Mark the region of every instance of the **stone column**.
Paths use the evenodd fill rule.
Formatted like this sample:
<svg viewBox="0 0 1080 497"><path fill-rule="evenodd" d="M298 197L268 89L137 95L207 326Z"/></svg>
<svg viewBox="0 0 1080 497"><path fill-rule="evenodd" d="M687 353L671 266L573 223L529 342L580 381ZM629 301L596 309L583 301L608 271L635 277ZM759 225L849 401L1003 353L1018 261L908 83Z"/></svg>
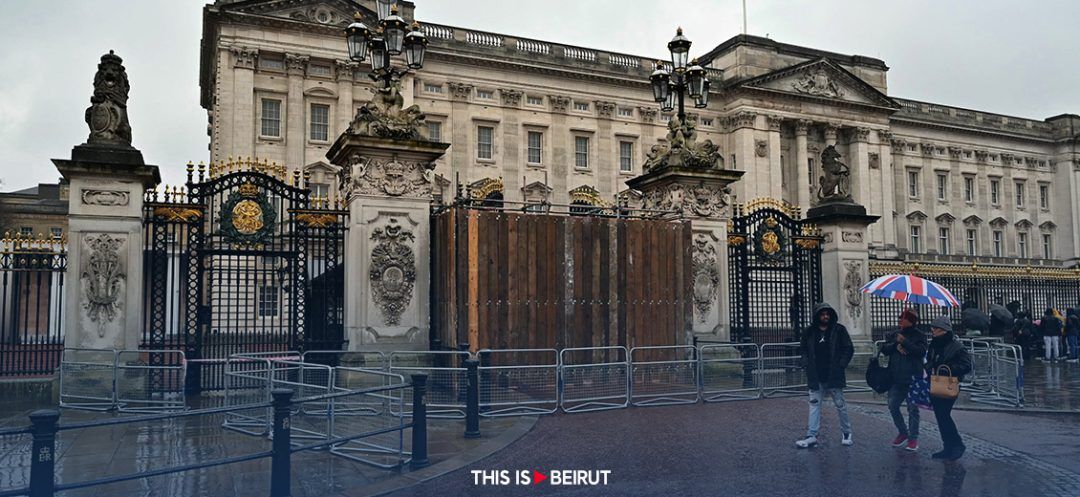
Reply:
<svg viewBox="0 0 1080 497"><path fill-rule="evenodd" d="M503 181L504 189L503 194L505 199L511 201L521 200L522 196L521 188L525 186L522 181L524 158L524 147L520 122L519 109L524 95L522 91L504 88L499 90L503 106L503 121L501 125L503 143L501 152Z"/></svg>
<svg viewBox="0 0 1080 497"><path fill-rule="evenodd" d="M867 227L877 220L879 216L869 216L862 205L840 202L827 202L807 211L807 221L820 227L824 241L822 256L822 284L824 300L837 310L840 323L845 325L853 339L870 339L872 335L870 311L866 295L859 290L868 280L868 264Z"/></svg>
<svg viewBox="0 0 1080 497"><path fill-rule="evenodd" d="M353 90L353 73L360 65L352 61L340 60L336 60L336 73L338 100L336 116L333 130L331 129L332 136L338 135L344 132L355 114Z"/></svg>
<svg viewBox="0 0 1080 497"><path fill-rule="evenodd" d="M345 328L350 350L422 350L428 348L430 324L429 219L432 196L435 161L443 155L450 144L410 139L394 139L355 134L347 131L336 140L326 155L332 163L345 169L346 178L344 188L349 207L350 225L347 237Z"/></svg>
<svg viewBox="0 0 1080 497"><path fill-rule="evenodd" d="M824 135L826 143L826 146L832 145L835 146L837 142L838 129L839 129L837 125L832 123L826 123L824 130Z"/></svg>
<svg viewBox="0 0 1080 497"><path fill-rule="evenodd" d="M557 204L569 204L569 197L568 178L573 168L574 152L574 143L569 129L567 112L571 101L569 97L561 95L549 95L548 99L551 110L551 117L550 140L552 152L551 171L549 178L549 185L552 189L551 202Z"/></svg>
<svg viewBox="0 0 1080 497"><path fill-rule="evenodd" d="M603 199L612 199L619 191L612 191L616 179L619 175L618 166L618 149L612 129L612 118L616 108L616 103L598 100L593 102L598 117L597 122L596 147L597 155L596 166L594 170L596 181L595 185Z"/></svg>
<svg viewBox="0 0 1080 497"><path fill-rule="evenodd" d="M306 164L304 154L307 138L306 134L305 117L307 113L303 90L303 82L309 57L295 54L285 54L285 63L288 74L288 91L286 113L286 166L299 170Z"/></svg>
<svg viewBox="0 0 1080 497"><path fill-rule="evenodd" d="M475 126L471 121L468 109L469 101L473 91L473 86L466 83L448 82L447 85L451 102L451 113L448 125L452 127L450 134L452 138L451 143L457 143L451 154L451 164L450 179L456 186L469 184L472 180L467 176L475 157ZM473 151L471 157L469 151Z"/></svg>
<svg viewBox="0 0 1080 497"><path fill-rule="evenodd" d="M876 214L880 212L880 207L877 200L871 198L870 189L869 148L868 141L870 132L869 128L859 127L851 130L848 152L849 167L851 172L851 191L854 202L861 205L868 206L871 214ZM867 242L873 237L869 232ZM875 228L871 228L872 233Z"/></svg>
<svg viewBox="0 0 1080 497"><path fill-rule="evenodd" d="M734 149L731 153L736 157L735 164L728 164L727 167L741 170L746 173L748 179L740 184L742 192L740 198L744 201L766 195L768 186L763 183L766 179L757 165L755 150L755 128L757 115L750 112L740 112L731 117L730 121L734 143Z"/></svg>
<svg viewBox="0 0 1080 497"><path fill-rule="evenodd" d="M807 148L807 135L812 122L808 120L797 120L795 123L795 179L797 186L797 196L798 205L804 212L810 208L812 203L812 197L809 164L809 156Z"/></svg>
<svg viewBox="0 0 1080 497"><path fill-rule="evenodd" d="M768 161L768 182L767 195L772 198L777 199L783 199L783 181L781 155L781 129L782 117L769 115L771 116L766 116L766 121L768 128L767 153Z"/></svg>
<svg viewBox="0 0 1080 497"><path fill-rule="evenodd" d="M231 51L234 61L234 69L231 73L232 86L225 85L230 96L237 97L229 99L235 106L229 116L215 116L215 119L221 118L230 121L232 130L224 130L222 135L230 138L222 150L229 156L253 156L256 137L255 116L260 115L255 111L254 82L254 70L257 64L259 53L257 49L249 49L245 47L231 47ZM217 161L222 161L226 158L218 156ZM218 99L226 99L227 95L221 95ZM226 75L222 75L224 81L229 79Z"/></svg>

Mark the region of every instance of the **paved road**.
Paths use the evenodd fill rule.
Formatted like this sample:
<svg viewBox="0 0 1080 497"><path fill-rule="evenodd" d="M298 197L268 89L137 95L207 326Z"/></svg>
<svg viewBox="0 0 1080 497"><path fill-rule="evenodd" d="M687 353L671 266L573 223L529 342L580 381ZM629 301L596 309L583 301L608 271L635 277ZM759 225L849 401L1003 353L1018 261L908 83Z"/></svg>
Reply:
<svg viewBox="0 0 1080 497"><path fill-rule="evenodd" d="M752 402L644 408L545 417L521 440L481 461L441 477L390 495L395 497L468 495L473 496L561 495L578 496L675 496L766 495L879 496L939 495L988 496L1080 496L1080 463L1062 460L1076 457L1077 438L1069 428L1080 423L1080 416L1062 414L1055 418L996 413L965 412L957 416L970 451L959 463L945 463L929 459L931 453L940 449L940 440L929 411L923 417L923 447L915 454L886 446L896 433L882 407L851 404L856 445L848 448L840 445L835 413L828 404L823 418L823 445L811 450L797 450L792 442L805 432L806 401L793 398ZM565 469L611 470L608 486L489 486L474 485L472 470L551 470Z"/></svg>

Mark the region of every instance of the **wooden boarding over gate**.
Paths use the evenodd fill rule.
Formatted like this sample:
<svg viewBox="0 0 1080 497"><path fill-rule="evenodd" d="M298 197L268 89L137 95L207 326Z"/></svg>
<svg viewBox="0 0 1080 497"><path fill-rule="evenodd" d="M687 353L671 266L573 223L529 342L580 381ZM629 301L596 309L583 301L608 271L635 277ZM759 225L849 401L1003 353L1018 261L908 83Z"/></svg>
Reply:
<svg viewBox="0 0 1080 497"><path fill-rule="evenodd" d="M686 344L692 328L691 226L689 221L564 215L453 207L432 216L432 347L438 349L455 349L466 342L472 351L484 349L521 349L619 346L632 347Z"/></svg>

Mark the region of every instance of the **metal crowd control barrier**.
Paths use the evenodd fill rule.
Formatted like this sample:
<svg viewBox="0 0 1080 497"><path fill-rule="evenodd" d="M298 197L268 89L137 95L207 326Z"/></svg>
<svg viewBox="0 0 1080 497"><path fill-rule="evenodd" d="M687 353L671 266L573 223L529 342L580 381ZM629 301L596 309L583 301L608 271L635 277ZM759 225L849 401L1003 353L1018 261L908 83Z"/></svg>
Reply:
<svg viewBox="0 0 1080 497"><path fill-rule="evenodd" d="M966 339L962 338L958 340L968 351L970 355L972 363L972 371L966 376L964 381L961 386L973 392L989 393L994 388L990 383L992 375L993 361L990 342L978 340Z"/></svg>
<svg viewBox="0 0 1080 497"><path fill-rule="evenodd" d="M123 350L117 352L115 373L116 401L119 412L147 413L183 410L187 409L185 388L186 364L184 352L177 350Z"/></svg>
<svg viewBox="0 0 1080 497"><path fill-rule="evenodd" d="M405 376L420 372L428 374L427 393L427 414L429 418L465 418L465 400L467 381L464 361L470 357L467 351L396 351L390 353L389 364L389 372ZM411 401L404 404L406 416L411 416L412 410Z"/></svg>
<svg viewBox="0 0 1080 497"><path fill-rule="evenodd" d="M854 353L853 357L846 370L846 393L873 393L873 391L866 383L865 374L870 362L877 354L879 348L873 341L867 340L853 340Z"/></svg>
<svg viewBox="0 0 1080 497"><path fill-rule="evenodd" d="M756 344L712 344L699 346L699 379L702 399L706 402L720 402L725 401L758 399L761 395L760 385L755 384L754 373L759 366L760 350Z"/></svg>
<svg viewBox="0 0 1080 497"><path fill-rule="evenodd" d="M696 403L700 397L698 374L699 368L696 348L690 344L685 346L655 346L635 347L630 350L631 378L630 389L630 403L635 406L667 405Z"/></svg>
<svg viewBox="0 0 1080 497"><path fill-rule="evenodd" d="M348 433L359 432L376 432L404 424L405 398L412 399L403 388L363 394L361 399L350 398L331 398L329 405L329 439L334 439ZM404 450L404 437L400 431L387 431L364 440L354 440L330 446L330 453L379 468L394 468L408 462L410 453ZM340 366L334 369L334 392L343 392L397 386L406 383L402 375L369 369Z"/></svg>
<svg viewBox="0 0 1080 497"><path fill-rule="evenodd" d="M754 372L755 381L761 388L761 394L763 398L782 396L801 396L806 395L807 389L806 379L802 363L799 343L772 343L760 345L761 356L759 369Z"/></svg>
<svg viewBox="0 0 1080 497"><path fill-rule="evenodd" d="M560 406L565 413L624 408L628 407L630 399L629 382L629 355L626 347L619 346L588 348L565 348L560 353L560 362L562 369L560 380Z"/></svg>
<svg viewBox="0 0 1080 497"><path fill-rule="evenodd" d="M333 391L333 370L330 366L287 360L270 359L270 389L288 389L294 391L292 420L293 440L329 438L333 413L330 400L322 399L308 400L314 397L325 396Z"/></svg>
<svg viewBox="0 0 1080 497"><path fill-rule="evenodd" d="M117 360L117 351L109 349L64 348L62 356L59 375L60 387L59 402L61 407L97 411L107 411L116 407L116 395L115 380Z"/></svg>
<svg viewBox="0 0 1080 497"><path fill-rule="evenodd" d="M523 415L550 414L557 411L559 400L558 394L559 374L559 352L554 349L507 349L497 350L485 349L478 352L480 363L478 368L479 382L479 407L481 416L492 417Z"/></svg>
<svg viewBox="0 0 1080 497"><path fill-rule="evenodd" d="M230 407L253 404L263 404L271 401L270 388L273 371L270 359L237 355L228 358L225 371L225 407ZM255 436L269 435L272 423L272 410L266 407L231 411L226 414L222 426L227 429Z"/></svg>
<svg viewBox="0 0 1080 497"><path fill-rule="evenodd" d="M1022 407L1024 402L1023 391L1024 382L1023 369L1023 359L1021 349L1018 345L990 342L990 361L989 392L973 392L970 399L974 402L1010 407Z"/></svg>

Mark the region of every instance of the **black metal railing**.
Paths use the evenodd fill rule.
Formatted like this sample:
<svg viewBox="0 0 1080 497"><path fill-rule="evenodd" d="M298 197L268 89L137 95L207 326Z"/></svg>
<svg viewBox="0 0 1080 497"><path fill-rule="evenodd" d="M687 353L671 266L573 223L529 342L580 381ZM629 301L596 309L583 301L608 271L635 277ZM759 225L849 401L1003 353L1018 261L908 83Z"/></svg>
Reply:
<svg viewBox="0 0 1080 497"><path fill-rule="evenodd" d="M294 446L290 431L292 410L295 403L292 398L293 391L288 389L273 389L271 402L194 410L183 412L99 420L59 425L60 411L51 409L35 411L29 415L31 427L0 431L0 437L31 434L32 444L29 486L0 491L0 497L26 496L33 497L52 497L58 492L99 486L267 458L271 458L270 497L285 497L290 495L291 477L291 457L293 453L331 447L348 442L396 431L412 430L411 468L419 468L429 465L427 445L427 413L426 408L427 374L412 374L410 383L353 390L303 398L298 401L305 403L412 388L413 402L412 421L395 426L332 438L309 444ZM194 463L70 483L57 484L55 476L56 450L56 437L59 432L209 415L223 414L261 408L273 408L272 445L270 450Z"/></svg>
<svg viewBox="0 0 1080 497"><path fill-rule="evenodd" d="M36 238L24 236L5 236L0 242L0 377L30 377L51 375L59 364L63 347L63 293L67 259L65 239L48 239L40 235Z"/></svg>

